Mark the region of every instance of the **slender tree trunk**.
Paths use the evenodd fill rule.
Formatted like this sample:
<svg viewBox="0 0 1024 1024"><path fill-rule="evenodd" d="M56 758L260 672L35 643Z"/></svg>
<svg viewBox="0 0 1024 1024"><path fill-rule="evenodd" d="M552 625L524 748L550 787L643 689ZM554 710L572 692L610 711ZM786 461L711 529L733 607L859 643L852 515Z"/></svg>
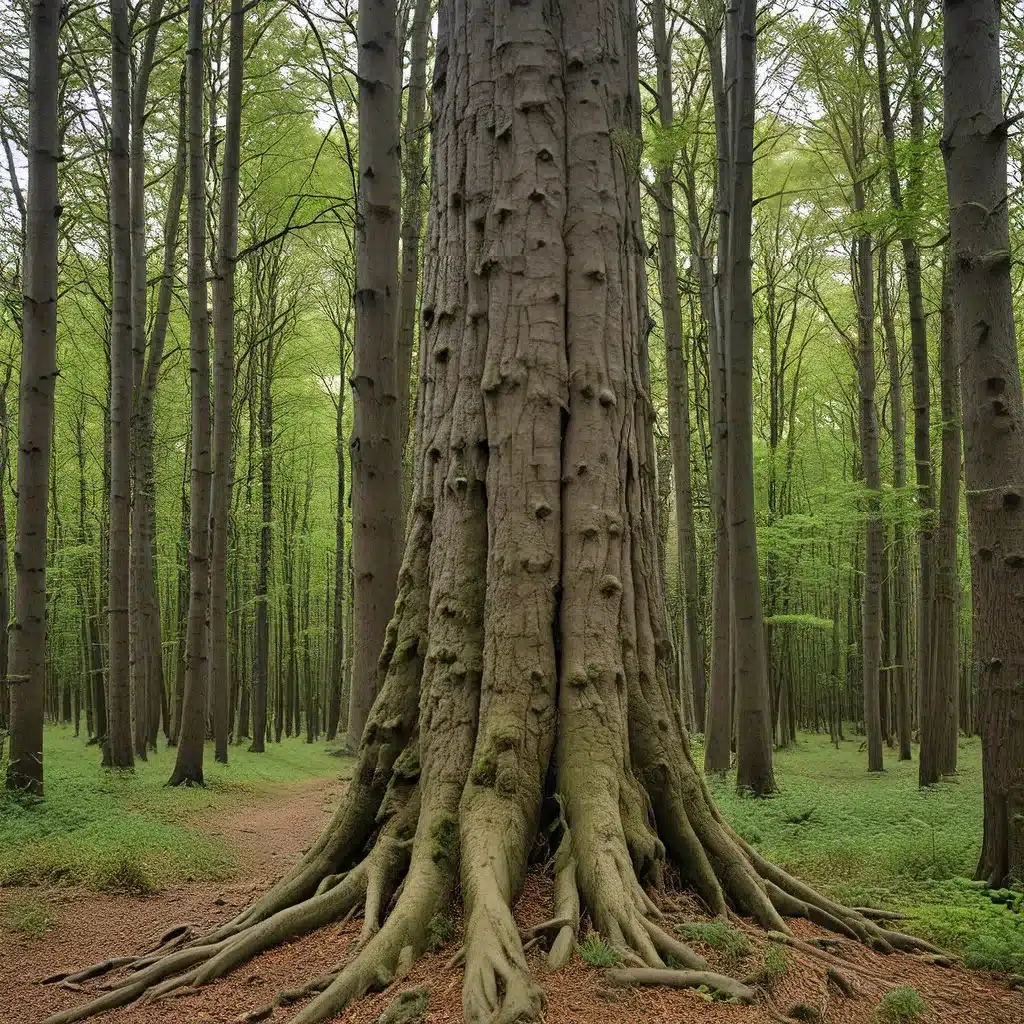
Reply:
<svg viewBox="0 0 1024 1024"><path fill-rule="evenodd" d="M669 391L668 413L672 451L676 514L676 535L683 602L684 665L693 697L696 730L704 733L706 696L705 657L697 606L697 566L690 464L690 418L687 361L683 338L682 315L679 292L673 181L675 171L669 162L658 168L659 266L662 312ZM652 11L654 38L658 69L658 103L662 129L670 130L674 121L670 52L666 29L664 0L654 0Z"/></svg>
<svg viewBox="0 0 1024 1024"><path fill-rule="evenodd" d="M209 577L209 517L212 470L210 403L209 326L206 278L206 220L204 121L204 0L190 0L187 55L189 148L188 205L188 253L192 455L189 544L190 588L185 646L184 699L175 765L169 785L202 785L208 649Z"/></svg>
<svg viewBox="0 0 1024 1024"><path fill-rule="evenodd" d="M941 444L941 471L938 521L934 539L934 588L931 632L933 648L928 690L922 701L919 783L924 787L956 772L959 731L959 631L957 537L960 498L961 432L958 372L958 340L951 294L948 261L944 269L940 363L942 423Z"/></svg>
<svg viewBox="0 0 1024 1024"><path fill-rule="evenodd" d="M108 596L109 698L108 705L111 757L114 767L131 767L133 763L131 723L133 710L137 741L141 719L143 742L135 744L135 754L145 760L145 702L142 694L142 707L131 708L129 614L131 584L130 553L132 358L132 269L129 152L130 114L130 35L126 0L111 0L111 91L110 208L112 278L113 286L110 353L110 515Z"/></svg>
<svg viewBox="0 0 1024 1024"><path fill-rule="evenodd" d="M336 738L339 726L344 686L344 670L346 654L345 633L345 578L347 571L345 536L345 452L344 417L347 361L345 347L345 334L339 330L339 392L337 397L335 431L335 444L337 464L334 577L333 632L332 658L330 672L330 690L327 729L327 738L329 742Z"/></svg>
<svg viewBox="0 0 1024 1024"><path fill-rule="evenodd" d="M265 747L269 683L270 633L269 619L268 590L272 551L273 479L273 423L272 378L274 362L274 333L272 328L263 347L260 386L259 421L262 513L255 597L256 613L252 708L253 729L252 742L249 749L254 752L263 752Z"/></svg>
<svg viewBox="0 0 1024 1024"><path fill-rule="evenodd" d="M352 442L352 512L354 579L354 660L347 739L349 748L358 747L369 711L379 689L378 664L394 602L402 545L402 472L396 330L400 196L399 137L398 121L399 65L396 42L397 13L395 0L362 0L359 6L359 148L360 176L356 240L355 346L353 375L354 409Z"/></svg>
<svg viewBox="0 0 1024 1024"><path fill-rule="evenodd" d="M230 675L228 629L228 552L232 483L232 419L234 368L235 257L237 250L239 178L244 40L244 0L231 0L228 79L216 268L213 284L214 333L214 473L211 506L212 552L210 584L210 683L213 692L215 755L217 761L227 763L230 713L229 688Z"/></svg>
<svg viewBox="0 0 1024 1024"><path fill-rule="evenodd" d="M731 590L730 601L734 630L737 748L737 787L761 796L774 791L770 719L754 504L753 424L753 342L754 324L751 275L751 258L756 0L740 0L729 14L729 45L734 51L734 76L729 85L734 97L730 167L731 204L730 208L726 330L729 486L728 491Z"/></svg>
<svg viewBox="0 0 1024 1024"><path fill-rule="evenodd" d="M9 651L10 639L8 629L3 625L10 622L11 603L9 558L8 553L8 528L6 498L6 485L9 469L10 447L8 409L8 391L12 375L12 367L8 364L0 391L0 728L8 732L10 723L10 696L7 678L9 667ZM83 620L89 615L89 604L81 600Z"/></svg>
<svg viewBox="0 0 1024 1024"><path fill-rule="evenodd" d="M420 240L422 231L425 140L427 125L425 117L426 103L427 54L432 0L414 0L410 37L410 71L402 149L402 173L404 180L401 233L401 270L397 354L399 409L399 434L403 463L409 446L411 371L416 328L420 254ZM404 489L406 506L411 496L411 474Z"/></svg>
<svg viewBox="0 0 1024 1024"><path fill-rule="evenodd" d="M905 523L898 517L894 526L893 561L892 681L896 707L896 729L899 745L899 760L910 760L912 739L910 689L907 665L909 655L906 612L911 598L910 571ZM887 249L881 245L878 258L879 296L888 363L892 442L893 486L899 492L907 487L905 442L906 427L900 359L889 292Z"/></svg>

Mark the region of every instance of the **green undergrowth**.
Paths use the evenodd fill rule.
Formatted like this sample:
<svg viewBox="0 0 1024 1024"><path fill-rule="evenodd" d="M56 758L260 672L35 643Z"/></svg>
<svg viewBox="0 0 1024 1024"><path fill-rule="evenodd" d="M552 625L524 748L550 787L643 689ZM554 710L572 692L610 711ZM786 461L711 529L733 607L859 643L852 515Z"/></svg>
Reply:
<svg viewBox="0 0 1024 1024"><path fill-rule="evenodd" d="M54 919L49 909L44 903L31 899L22 899L10 903L0 917L0 924L10 931L34 938L41 938L53 927Z"/></svg>
<svg viewBox="0 0 1024 1024"><path fill-rule="evenodd" d="M612 967L618 965L621 961L621 957L617 950L603 940L601 936L592 932L576 948L583 962L592 967Z"/></svg>
<svg viewBox="0 0 1024 1024"><path fill-rule="evenodd" d="M687 940L700 942L732 959L739 959L750 954L751 946L747 936L723 921L717 920L708 922L695 922L677 926L677 932Z"/></svg>
<svg viewBox="0 0 1024 1024"><path fill-rule="evenodd" d="M875 1019L882 1024L916 1024L928 1011L928 1006L913 986L902 986L886 993L875 1012Z"/></svg>
<svg viewBox="0 0 1024 1024"><path fill-rule="evenodd" d="M779 793L766 801L737 796L734 776L708 779L714 796L729 821L761 853L841 903L900 911L908 918L895 926L962 956L970 968L1024 974L1024 900L1014 891L989 892L971 880L979 855L982 833L981 744L975 739L960 741L958 776L926 790L917 788L918 747L911 762L898 762L895 751L886 748L885 774L869 776L860 736L834 748L825 736L801 735L796 747L776 752L775 767ZM694 758L701 765L704 751L695 743Z"/></svg>
<svg viewBox="0 0 1024 1024"><path fill-rule="evenodd" d="M204 761L206 788L170 788L165 785L174 765L175 750L163 747L129 773L100 768L100 751L64 728L48 727L44 739L45 800L27 805L0 794L0 886L31 885L79 885L100 891L118 891L147 895L179 882L228 878L237 866L231 850L222 840L189 824L193 819L237 806L239 798L267 793L280 784L347 774L348 762L329 756L322 744L307 745L301 738L268 745L265 755L250 754L243 746L231 746L228 765L216 764L209 744Z"/></svg>

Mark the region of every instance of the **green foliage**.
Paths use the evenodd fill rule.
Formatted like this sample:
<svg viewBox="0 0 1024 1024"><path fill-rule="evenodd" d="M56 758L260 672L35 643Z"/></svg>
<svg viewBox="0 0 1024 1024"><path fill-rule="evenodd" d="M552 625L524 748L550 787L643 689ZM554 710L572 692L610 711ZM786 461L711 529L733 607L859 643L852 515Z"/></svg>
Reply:
<svg viewBox="0 0 1024 1024"><path fill-rule="evenodd" d="M1024 973L1024 913L1015 912L1020 895L1016 890L990 892L971 880L977 862L982 833L981 751L978 740L961 741L957 779L922 791L917 784L917 761L886 760L886 775L874 779L867 774L859 737L834 748L826 737L801 735L796 747L776 753L775 768L780 793L766 802L739 799L732 780L707 779L715 798L730 823L764 855L841 902L896 910L907 916L898 926L964 958L969 967L1006 972ZM695 755L699 764L704 752L698 748Z"/></svg>
<svg viewBox="0 0 1024 1024"><path fill-rule="evenodd" d="M173 764L175 751L164 748L136 766L134 772L114 772L100 768L98 747L88 747L67 729L48 727L45 736L45 801L30 807L0 796L0 885L80 885L95 890L151 894L177 882L230 877L236 866L232 853L221 841L186 824L190 816L213 813L236 805L240 796L265 790L268 784L336 775L342 766L320 746L310 746L297 739L268 747L266 755L249 754L243 747L232 747L228 766L215 763L211 748L206 759L206 789L166 788Z"/></svg>
<svg viewBox="0 0 1024 1024"><path fill-rule="evenodd" d="M731 959L738 959L751 954L751 944L745 935L723 921L717 920L709 922L695 922L677 926L676 931L687 939L701 942L710 948L725 954Z"/></svg>
<svg viewBox="0 0 1024 1024"><path fill-rule="evenodd" d="M755 981L769 991L775 988L789 972L791 965L791 958L786 948L777 943L771 943L767 949L761 964L753 976Z"/></svg>
<svg viewBox="0 0 1024 1024"><path fill-rule="evenodd" d="M377 1024L410 1024L424 1019L429 1000L429 992L427 988L417 988L400 993L384 1012L377 1019Z"/></svg>
<svg viewBox="0 0 1024 1024"><path fill-rule="evenodd" d="M834 627L834 621L809 614L775 614L764 618L765 625L772 625L787 626L825 632L831 632Z"/></svg>
<svg viewBox="0 0 1024 1024"><path fill-rule="evenodd" d="M620 954L600 937L597 933L591 932L582 943L577 946L577 950L582 960L591 967L612 967L618 965L621 961Z"/></svg>
<svg viewBox="0 0 1024 1024"><path fill-rule="evenodd" d="M8 906L4 914L3 923L8 930L35 938L42 938L53 926L54 920L47 906L37 900L28 899L21 901L15 902Z"/></svg>
<svg viewBox="0 0 1024 1024"><path fill-rule="evenodd" d="M912 986L902 986L887 992L879 1004L875 1015L877 1020L886 1024L913 1024L921 1018L929 1009L927 1004Z"/></svg>
<svg viewBox="0 0 1024 1024"><path fill-rule="evenodd" d="M453 919L448 915L438 913L428 923L428 945L432 952L442 948L454 939L456 931Z"/></svg>

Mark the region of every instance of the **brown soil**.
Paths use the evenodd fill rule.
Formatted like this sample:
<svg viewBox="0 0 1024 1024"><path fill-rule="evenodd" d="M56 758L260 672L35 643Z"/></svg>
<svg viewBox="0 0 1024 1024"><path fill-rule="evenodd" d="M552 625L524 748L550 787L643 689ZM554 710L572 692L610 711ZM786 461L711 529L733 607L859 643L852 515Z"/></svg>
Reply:
<svg viewBox="0 0 1024 1024"><path fill-rule="evenodd" d="M191 884L148 898L99 894L71 889L0 890L0 916L7 905L27 898L46 904L55 925L42 940L0 930L0 1024L35 1024L48 1014L87 999L87 994L37 982L57 970L79 969L109 956L135 954L173 924L187 921L199 926L213 925L233 916L299 857L324 822L340 791L340 784L317 780L278 788L272 794L249 798L228 815L196 824L230 841L242 865L239 877L228 883ZM543 953L530 952L533 967L549 995L545 1024L760 1024L784 1020L798 1003L815 1009L826 1024L870 1024L876 1005L888 987L912 984L932 1008L923 1020L932 1024L1018 1024L1024 1020L1024 994L1009 991L996 977L933 966L907 955L880 956L846 941L835 953L846 963L842 973L861 990L861 997L849 1000L825 983L827 965L801 952L791 954L791 970L762 1006L743 1006L709 1001L698 992L655 989L620 990L605 985L601 971L587 967L578 957L556 975L545 975ZM342 962L359 933L358 921L342 929L329 928L265 954L201 992L121 1009L101 1018L115 1024L230 1024L242 1013L268 1003L279 989L294 987ZM461 1024L461 973L444 967L458 945L458 938L446 948L423 958L399 988L430 987L426 1024ZM516 912L523 928L550 917L550 881L543 877L531 877ZM744 978L756 970L767 944L760 932L748 929L756 951L740 963L728 963L713 951L701 950L717 970ZM370 996L337 1018L347 1024L374 1024L398 989ZM824 932L798 921L793 931L804 938ZM694 915L685 901L668 910L669 917ZM280 1009L272 1020L286 1020L288 1012Z"/></svg>

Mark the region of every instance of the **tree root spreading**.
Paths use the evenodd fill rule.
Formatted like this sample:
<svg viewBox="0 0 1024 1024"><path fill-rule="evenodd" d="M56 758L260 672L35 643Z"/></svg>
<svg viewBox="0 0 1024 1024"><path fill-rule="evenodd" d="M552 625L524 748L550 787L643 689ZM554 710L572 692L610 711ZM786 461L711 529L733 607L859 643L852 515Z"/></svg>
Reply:
<svg viewBox="0 0 1024 1024"><path fill-rule="evenodd" d="M622 986L661 986L677 988L696 988L704 986L729 998L748 1003L756 1002L757 994L754 989L735 979L706 970L688 970L645 968L619 968L606 971L603 976L610 984Z"/></svg>

